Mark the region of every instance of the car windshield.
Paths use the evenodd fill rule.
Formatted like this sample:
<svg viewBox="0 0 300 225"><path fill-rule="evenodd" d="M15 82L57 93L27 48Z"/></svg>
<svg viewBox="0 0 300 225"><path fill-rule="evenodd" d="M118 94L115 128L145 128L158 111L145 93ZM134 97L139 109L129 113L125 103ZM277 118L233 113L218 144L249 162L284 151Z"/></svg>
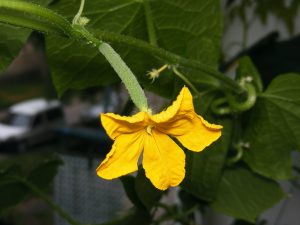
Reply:
<svg viewBox="0 0 300 225"><path fill-rule="evenodd" d="M3 122L8 125L22 127L28 127L30 126L32 121L32 117L28 115L22 114L9 113L6 118Z"/></svg>

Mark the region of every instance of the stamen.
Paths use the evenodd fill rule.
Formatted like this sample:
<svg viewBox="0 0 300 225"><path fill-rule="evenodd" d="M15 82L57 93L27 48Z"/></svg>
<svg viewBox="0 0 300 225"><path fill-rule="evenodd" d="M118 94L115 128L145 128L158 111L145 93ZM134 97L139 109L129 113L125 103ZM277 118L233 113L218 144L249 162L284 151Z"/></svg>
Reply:
<svg viewBox="0 0 300 225"><path fill-rule="evenodd" d="M148 125L146 129L146 132L150 135L152 135L152 128L155 126L151 125Z"/></svg>

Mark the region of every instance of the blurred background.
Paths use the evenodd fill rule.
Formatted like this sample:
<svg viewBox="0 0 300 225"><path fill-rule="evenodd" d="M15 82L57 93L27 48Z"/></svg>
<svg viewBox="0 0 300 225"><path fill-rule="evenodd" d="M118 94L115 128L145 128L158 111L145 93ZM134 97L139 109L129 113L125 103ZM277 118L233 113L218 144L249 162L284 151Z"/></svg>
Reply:
<svg viewBox="0 0 300 225"><path fill-rule="evenodd" d="M65 163L59 167L58 173L49 192L55 201L64 209L80 221L88 221L88 223L101 223L111 219L124 210L130 208L131 204L126 196L121 183L118 179L110 181L102 180L96 176L95 170L110 148L111 142L106 135L99 121L99 114L103 112L114 112L126 115L133 111L133 105L128 99L127 93L119 83L108 87L89 88L83 91L69 91L59 98L56 94L50 77L51 71L47 63L47 57L45 51L45 41L42 34L33 32L18 56L0 76L0 160L21 158L29 165L40 160L42 156L56 152ZM290 0L257 1L253 0L223 0L222 4L224 10L225 24L223 40L223 57L220 64L220 70L230 75L236 65L236 59L243 55L249 55L262 75L265 85L276 75L291 72L300 72L300 1ZM40 224L59 225L68 224L51 211L48 206L36 198L28 198L11 212L0 219L0 224L36 225ZM298 189L287 183L281 183L285 190L291 196L272 209L265 213L262 217L266 224L279 225L299 225L300 193ZM201 224L214 225L225 224L231 224L231 218L210 212L205 218L200 218ZM152 102L158 109L164 103L164 99L154 96L150 96ZM295 165L300 162L299 156L294 155ZM176 201L171 192L169 201Z"/></svg>

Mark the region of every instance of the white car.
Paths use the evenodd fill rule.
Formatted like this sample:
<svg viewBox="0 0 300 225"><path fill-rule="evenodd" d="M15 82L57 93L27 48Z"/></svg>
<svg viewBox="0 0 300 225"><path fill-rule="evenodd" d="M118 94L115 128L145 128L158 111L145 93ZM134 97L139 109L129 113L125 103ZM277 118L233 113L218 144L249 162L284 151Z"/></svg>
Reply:
<svg viewBox="0 0 300 225"><path fill-rule="evenodd" d="M8 110L7 114L4 120L0 124L0 151L5 149L6 150L15 149L19 151L25 150L27 146L34 145L46 141L53 137L54 133L53 131L54 127L63 122L64 118L63 116L62 107L60 102L56 100L47 101L46 99L32 99L34 100L25 101L12 106Z"/></svg>

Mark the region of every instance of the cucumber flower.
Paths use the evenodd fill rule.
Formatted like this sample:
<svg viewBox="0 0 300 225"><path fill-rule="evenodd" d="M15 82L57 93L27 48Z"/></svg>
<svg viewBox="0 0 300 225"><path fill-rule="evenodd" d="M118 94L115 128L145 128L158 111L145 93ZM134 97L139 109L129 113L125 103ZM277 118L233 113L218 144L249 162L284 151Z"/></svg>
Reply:
<svg viewBox="0 0 300 225"><path fill-rule="evenodd" d="M211 124L206 121L194 111L193 100L190 92L187 87L183 87L177 99L164 111L158 114L152 115L147 112L140 112L132 116L127 117L118 115L111 113L101 114L101 120L102 124L110 138L114 140L112 148L103 161L97 169L97 175L105 179L113 179L133 172L138 170L138 161L142 153L142 165L145 171L146 176L156 188L163 190L180 184L184 178L185 174L185 156L184 152L176 143L173 139L177 139L185 148L195 152L199 152L216 140L221 136L221 132L222 126Z"/></svg>

